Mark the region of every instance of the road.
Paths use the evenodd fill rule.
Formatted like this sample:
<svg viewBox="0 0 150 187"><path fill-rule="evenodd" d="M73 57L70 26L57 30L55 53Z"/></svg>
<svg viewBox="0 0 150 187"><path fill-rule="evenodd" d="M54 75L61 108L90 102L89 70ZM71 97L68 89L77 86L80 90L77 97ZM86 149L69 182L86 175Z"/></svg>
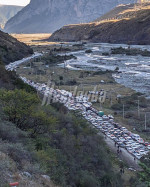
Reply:
<svg viewBox="0 0 150 187"><path fill-rule="evenodd" d="M117 147L115 145L114 141L108 137L105 137L105 135L103 133L99 132L99 135L103 136L107 145L109 146L110 150L114 152L119 158L120 159L124 161L128 164L128 166L135 169L136 170L140 170L139 161L136 159L135 161L134 158L126 149L121 148L122 153L117 154ZM12 63L7 66L6 67L7 70L11 71L15 69L16 67L22 63L23 63L28 59L31 58L35 57L33 56L39 56L43 54L37 54L35 55L31 56L33 57L29 57L26 59L24 59L20 61L18 61L14 63ZM36 88L37 90L36 85L37 85L36 82L33 86L31 83L32 82L24 79L21 79L26 83ZM46 88L46 85L45 86Z"/></svg>
<svg viewBox="0 0 150 187"><path fill-rule="evenodd" d="M119 149L123 152L118 154L117 155L117 151L118 147L116 146L115 145L114 141L108 137L106 137L103 133L99 132L99 135L103 136L106 143L112 152L116 154L117 157L121 160L125 161L129 167L130 168L132 168L139 171L140 170L141 170L140 166L139 165L139 161L136 159L135 161L134 158L126 149L122 148Z"/></svg>

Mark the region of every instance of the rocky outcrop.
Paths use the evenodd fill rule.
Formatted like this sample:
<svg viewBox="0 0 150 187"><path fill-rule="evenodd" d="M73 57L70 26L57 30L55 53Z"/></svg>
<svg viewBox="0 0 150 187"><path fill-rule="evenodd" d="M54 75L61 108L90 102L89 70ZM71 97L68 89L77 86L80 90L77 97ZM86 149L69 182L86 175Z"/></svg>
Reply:
<svg viewBox="0 0 150 187"><path fill-rule="evenodd" d="M5 64L7 64L14 61L21 59L27 56L32 54L33 52L33 51L30 47L23 43L19 42L19 41L8 34L4 33L5 32L0 31L0 56L2 60Z"/></svg>
<svg viewBox="0 0 150 187"><path fill-rule="evenodd" d="M119 43L140 44L150 44L150 9L146 9L148 10L141 10L136 13L136 17L133 17L129 19L113 20L108 21L104 22L96 22L87 24L71 25L66 26L57 31L50 37L50 41L68 41L66 42L75 41L79 41L100 42Z"/></svg>
<svg viewBox="0 0 150 187"><path fill-rule="evenodd" d="M94 20L107 12L114 7L119 4L125 3L125 4L134 2L134 0L66 0L41 0L31 0L30 4L28 5L23 9L15 16L8 21L5 27L5 31L7 32L16 33L35 33L52 32L58 29L67 24L71 24L89 22Z"/></svg>

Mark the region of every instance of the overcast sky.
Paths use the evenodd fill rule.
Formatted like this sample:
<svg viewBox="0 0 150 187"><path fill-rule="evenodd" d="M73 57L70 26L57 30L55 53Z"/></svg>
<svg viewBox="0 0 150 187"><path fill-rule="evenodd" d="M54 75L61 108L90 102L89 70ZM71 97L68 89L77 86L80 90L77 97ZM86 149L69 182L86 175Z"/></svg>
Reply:
<svg viewBox="0 0 150 187"><path fill-rule="evenodd" d="M25 6L25 5L29 4L30 0L0 0L0 4L11 5L18 5Z"/></svg>

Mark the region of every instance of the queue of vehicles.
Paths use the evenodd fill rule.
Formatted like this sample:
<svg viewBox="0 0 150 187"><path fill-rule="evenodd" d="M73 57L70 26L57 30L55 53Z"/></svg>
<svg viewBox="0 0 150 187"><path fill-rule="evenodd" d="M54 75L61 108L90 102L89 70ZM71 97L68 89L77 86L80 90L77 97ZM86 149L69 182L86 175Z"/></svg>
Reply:
<svg viewBox="0 0 150 187"><path fill-rule="evenodd" d="M111 115L106 115L100 116L98 111L92 107L92 103L85 101L85 97L83 95L83 102L81 102L82 98L82 96L80 96L80 103L78 97L74 97L73 94L67 91L63 90L55 89L51 88L44 84L35 83L26 79L26 78L21 77L22 80L26 83L34 87L35 88L47 97L51 97L53 103L54 102L58 102L62 103L70 110L79 110L83 117L93 125L93 127L105 134L108 137L114 141L114 144L119 147L123 149L125 149L136 158L139 159L144 156L148 154L150 149L150 145L148 142L144 142L144 140L137 134L135 134L131 132L125 128L114 122L114 117Z"/></svg>
<svg viewBox="0 0 150 187"><path fill-rule="evenodd" d="M92 126L103 133L108 137L113 140L115 145L116 145L120 148L125 149L134 157L138 159L142 159L140 158L148 154L150 149L150 143L146 142L137 134L135 134L131 132L125 128L114 122L114 117L111 115L105 116L107 115L99 115L99 111L98 111L92 107L92 105L85 96L80 96L76 97L71 93L67 91L63 90L55 89L50 87L45 84L36 83L32 82L34 81L28 80L24 77L20 77L24 82L33 87L40 92L46 97L50 98L49 101L54 102L58 102L62 103L70 110L79 110L83 117L92 124ZM6 67L7 70L11 71L15 69L18 65L19 62L15 63L12 63L7 66Z"/></svg>

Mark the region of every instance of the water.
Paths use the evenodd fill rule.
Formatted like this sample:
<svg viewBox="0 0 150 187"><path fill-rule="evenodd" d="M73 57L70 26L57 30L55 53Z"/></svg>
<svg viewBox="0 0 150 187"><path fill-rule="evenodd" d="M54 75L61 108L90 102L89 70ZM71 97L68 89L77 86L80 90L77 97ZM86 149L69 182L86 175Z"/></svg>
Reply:
<svg viewBox="0 0 150 187"><path fill-rule="evenodd" d="M138 55L138 56L116 55L112 55L106 56L102 55L102 53L111 51L111 48L116 48L121 47L128 48L128 45L122 44L108 44L100 43L96 44L90 43L91 44L86 44L86 49L90 49L94 52L90 54L86 54L85 51L83 51L71 52L67 55L72 54L78 58L76 59L72 59L65 62L67 67L70 69L79 70L83 69L86 70L91 70L95 71L104 70L115 70L118 66L121 73L114 74L113 76L117 82L128 87L133 89L139 92L146 94L146 96L150 97L150 57L145 57ZM149 45L145 46L132 45L131 48L136 48L144 50L146 49L150 51L150 47ZM64 66L64 64L60 64L60 66Z"/></svg>

